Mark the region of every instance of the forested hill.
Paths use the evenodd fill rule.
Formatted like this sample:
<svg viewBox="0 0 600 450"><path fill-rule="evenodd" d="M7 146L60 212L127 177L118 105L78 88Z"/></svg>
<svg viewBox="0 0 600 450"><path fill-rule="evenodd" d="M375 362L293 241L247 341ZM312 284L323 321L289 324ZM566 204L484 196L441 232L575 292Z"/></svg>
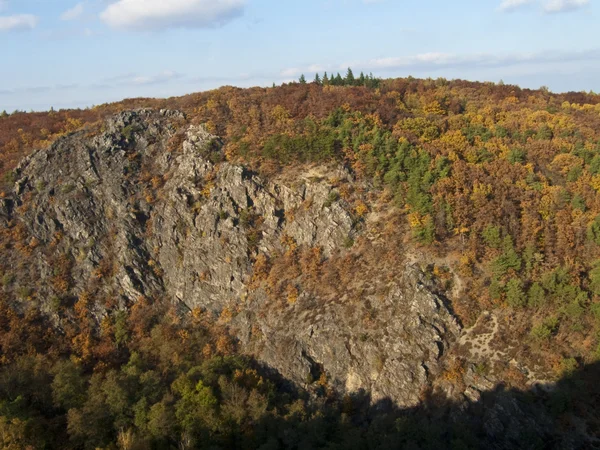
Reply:
<svg viewBox="0 0 600 450"><path fill-rule="evenodd" d="M350 438L362 449L381 431L377 449L396 444L438 449L441 441L462 448L498 442L507 449L518 443L580 445L597 435L596 398L535 391L562 378L578 380L576 373L600 359L600 95L580 93L556 94L501 84L438 80L356 78L320 77L270 88L227 88L169 99L131 99L83 110L0 113L0 440L6 448L296 448L348 448ZM457 407L466 426L435 427L435 415ZM527 406L527 396L485 396L500 385L543 396ZM369 410L369 399L395 407L388 409ZM515 426L514 417L526 418L533 407L536 417Z"/></svg>

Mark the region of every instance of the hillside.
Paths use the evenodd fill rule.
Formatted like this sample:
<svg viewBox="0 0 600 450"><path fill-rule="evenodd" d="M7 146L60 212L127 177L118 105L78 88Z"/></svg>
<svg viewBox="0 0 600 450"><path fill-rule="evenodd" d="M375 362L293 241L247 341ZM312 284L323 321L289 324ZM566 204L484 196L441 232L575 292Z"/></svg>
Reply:
<svg viewBox="0 0 600 450"><path fill-rule="evenodd" d="M556 445L574 449L597 440L597 387L587 382L600 353L600 96L580 93L558 94L503 85L440 80L394 79L378 81L378 87L292 84L266 89L226 88L172 99L135 99L85 110L0 115L0 281L0 365L0 427L5 448L263 448L379 448L439 448L441 441L456 448ZM443 418L456 417L447 426L437 424Z"/></svg>

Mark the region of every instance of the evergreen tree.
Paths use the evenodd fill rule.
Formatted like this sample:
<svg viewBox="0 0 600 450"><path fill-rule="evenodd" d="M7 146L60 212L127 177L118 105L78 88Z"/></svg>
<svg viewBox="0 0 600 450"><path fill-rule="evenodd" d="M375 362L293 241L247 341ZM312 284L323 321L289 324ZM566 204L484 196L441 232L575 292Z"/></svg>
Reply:
<svg viewBox="0 0 600 450"><path fill-rule="evenodd" d="M358 81L358 83L360 86L364 86L365 84L365 76L363 72L361 71Z"/></svg>
<svg viewBox="0 0 600 450"><path fill-rule="evenodd" d="M516 308L525 306L527 302L527 298L523 290L523 284L521 280L517 278L511 278L506 285L506 298L509 305Z"/></svg>
<svg viewBox="0 0 600 450"><path fill-rule="evenodd" d="M355 78L351 69L352 68L348 68L346 76L344 80L345 84L345 85L349 85L351 86L355 84Z"/></svg>
<svg viewBox="0 0 600 450"><path fill-rule="evenodd" d="M300 84L306 84L306 79L304 75L305 74L301 74L300 78L299 79Z"/></svg>
<svg viewBox="0 0 600 450"><path fill-rule="evenodd" d="M322 80L322 84L325 85L329 85L330 83L330 81L328 77L327 72L324 72L323 78Z"/></svg>
<svg viewBox="0 0 600 450"><path fill-rule="evenodd" d="M335 78L335 85L339 86L343 86L344 85L344 81L339 73L340 72L338 72Z"/></svg>
<svg viewBox="0 0 600 450"><path fill-rule="evenodd" d="M371 88L375 87L374 84L374 78L372 73L371 71L368 77L368 83Z"/></svg>
<svg viewBox="0 0 600 450"><path fill-rule="evenodd" d="M8 114L5 109L4 112L3 110L1 114L0 112L0 117L3 118L8 117Z"/></svg>
<svg viewBox="0 0 600 450"><path fill-rule="evenodd" d="M379 78L375 78L371 72L365 79L365 86L369 87L370 88L378 88L380 84L380 80Z"/></svg>
<svg viewBox="0 0 600 450"><path fill-rule="evenodd" d="M318 73L316 73L314 81L315 84L320 85L322 84L321 79Z"/></svg>

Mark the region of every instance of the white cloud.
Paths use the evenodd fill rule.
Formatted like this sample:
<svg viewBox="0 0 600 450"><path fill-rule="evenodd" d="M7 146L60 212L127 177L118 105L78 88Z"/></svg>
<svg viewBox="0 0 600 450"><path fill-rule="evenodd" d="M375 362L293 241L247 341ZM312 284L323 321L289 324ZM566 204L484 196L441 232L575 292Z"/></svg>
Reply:
<svg viewBox="0 0 600 450"><path fill-rule="evenodd" d="M177 73L173 71L165 71L159 74L151 76L136 76L130 79L128 83L135 85L147 85L154 84L165 83L170 81L181 77L182 75Z"/></svg>
<svg viewBox="0 0 600 450"><path fill-rule="evenodd" d="M135 30L162 30L170 28L207 28L223 25L243 13L246 0L119 0L107 7L101 14L101 19L110 26L116 28Z"/></svg>
<svg viewBox="0 0 600 450"><path fill-rule="evenodd" d="M38 17L28 14L19 14L21 15L0 16L0 32L10 31L14 31L27 30L32 29L36 27L39 21Z"/></svg>
<svg viewBox="0 0 600 450"><path fill-rule="evenodd" d="M296 68L288 68L283 70L282 70L280 74L283 77L292 77L298 75L302 72L302 69ZM307 72L311 72L310 68L315 66L316 65L312 65L308 68Z"/></svg>
<svg viewBox="0 0 600 450"><path fill-rule="evenodd" d="M589 0L551 0L544 5L544 10L549 13L553 13L566 12L576 10L581 8L589 4Z"/></svg>
<svg viewBox="0 0 600 450"><path fill-rule="evenodd" d="M134 73L128 73L105 79L101 83L95 86L106 88L106 87L123 86L141 86L166 83L183 77L183 75L174 71L168 70L152 75L142 75Z"/></svg>
<svg viewBox="0 0 600 450"><path fill-rule="evenodd" d="M498 11L503 12L511 12L530 4L537 3L546 13L556 13L572 11L579 9L589 4L591 0L502 0L502 2L498 8Z"/></svg>
<svg viewBox="0 0 600 450"><path fill-rule="evenodd" d="M64 21L69 21L74 20L78 18L83 14L85 6L83 2L77 4L73 7L67 10L61 14L60 18Z"/></svg>
<svg viewBox="0 0 600 450"><path fill-rule="evenodd" d="M458 54L435 52L425 53L409 56L380 58L362 61L347 62L343 64L318 67L329 72L342 71L351 66L356 70L371 71L392 71L396 70L411 71L429 71L443 69L503 68L515 66L588 61L600 62L600 49L587 50L570 52L566 51L552 51L529 53L492 54L494 53ZM297 67L285 69L280 72L280 77L298 77L301 73L310 74L317 65L310 65L305 67Z"/></svg>
<svg viewBox="0 0 600 450"><path fill-rule="evenodd" d="M508 12L513 11L519 8L532 3L536 0L503 0L499 7L498 8L499 11L504 12Z"/></svg>

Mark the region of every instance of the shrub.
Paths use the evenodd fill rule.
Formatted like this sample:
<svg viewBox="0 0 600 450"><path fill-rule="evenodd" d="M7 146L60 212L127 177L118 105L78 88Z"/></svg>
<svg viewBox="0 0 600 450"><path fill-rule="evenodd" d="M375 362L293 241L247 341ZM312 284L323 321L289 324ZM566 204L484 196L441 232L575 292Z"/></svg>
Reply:
<svg viewBox="0 0 600 450"><path fill-rule="evenodd" d="M3 286L7 286L14 282L15 276L11 273L5 273L0 280Z"/></svg>
<svg viewBox="0 0 600 450"><path fill-rule="evenodd" d="M27 300L33 294L33 290L28 287L22 286L17 289L17 294L19 298L23 300Z"/></svg>
<svg viewBox="0 0 600 450"><path fill-rule="evenodd" d="M532 328L531 332L531 336L535 339L539 341L544 341L549 339L558 330L559 322L557 318L553 317L545 320L540 324Z"/></svg>
<svg viewBox="0 0 600 450"><path fill-rule="evenodd" d="M327 200L325 201L324 206L328 208L332 206L332 204L336 202L340 199L340 195L339 192L335 191L331 191L328 196Z"/></svg>
<svg viewBox="0 0 600 450"><path fill-rule="evenodd" d="M70 193L71 192L75 189L75 185L72 183L65 183L67 184L63 184L60 188L61 193L66 194Z"/></svg>
<svg viewBox="0 0 600 450"><path fill-rule="evenodd" d="M576 371L578 367L578 363L576 359L572 357L568 358L563 358L560 363L559 371L561 376L567 376L571 375Z"/></svg>
<svg viewBox="0 0 600 450"><path fill-rule="evenodd" d="M343 246L348 249L354 246L354 240L350 237L346 237L344 241Z"/></svg>
<svg viewBox="0 0 600 450"><path fill-rule="evenodd" d="M139 124L130 124L122 129L121 136L129 142L133 141L135 137L135 134L143 130Z"/></svg>

